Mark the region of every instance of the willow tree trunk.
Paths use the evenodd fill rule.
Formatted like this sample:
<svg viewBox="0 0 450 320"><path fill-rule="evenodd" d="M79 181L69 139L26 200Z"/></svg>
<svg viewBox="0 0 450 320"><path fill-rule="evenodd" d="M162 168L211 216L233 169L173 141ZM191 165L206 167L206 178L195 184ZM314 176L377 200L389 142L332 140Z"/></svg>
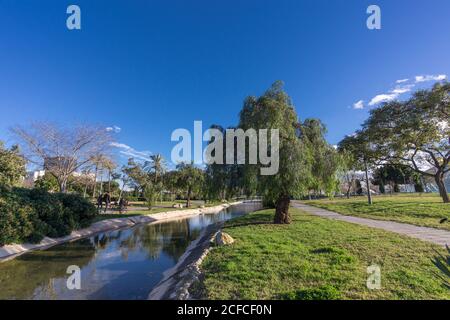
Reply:
<svg viewBox="0 0 450 320"><path fill-rule="evenodd" d="M435 176L435 181L438 187L440 195L442 198L444 203L448 203L450 202L449 195L448 195L444 181L444 174L440 172L438 172Z"/></svg>
<svg viewBox="0 0 450 320"><path fill-rule="evenodd" d="M292 222L291 217L289 213L290 199L290 197L288 196L283 195L278 198L276 205L276 209L275 213L274 222L276 224L289 224Z"/></svg>
<svg viewBox="0 0 450 320"><path fill-rule="evenodd" d="M192 188L190 187L188 188L187 197L187 201L186 206L189 207L191 206L191 198Z"/></svg>
<svg viewBox="0 0 450 320"><path fill-rule="evenodd" d="M370 190L370 185L368 173L368 168L367 161L364 162L365 168L365 172L366 184L368 199L368 204L371 205L373 204Z"/></svg>

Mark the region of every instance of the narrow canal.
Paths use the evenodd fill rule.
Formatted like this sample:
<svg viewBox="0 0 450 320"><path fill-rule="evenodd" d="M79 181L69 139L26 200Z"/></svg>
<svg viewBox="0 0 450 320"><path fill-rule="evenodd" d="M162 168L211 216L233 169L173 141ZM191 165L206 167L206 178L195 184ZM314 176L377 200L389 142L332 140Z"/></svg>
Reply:
<svg viewBox="0 0 450 320"><path fill-rule="evenodd" d="M186 219L147 225L139 225L132 228L103 233L73 242L55 246L46 250L30 252L8 262L0 263L0 299L146 299L153 287L161 280L163 272L175 265L190 243L198 237L202 229L213 223L227 220L247 213L256 210L260 204L254 203L247 203L228 208L216 214L204 214ZM69 276L66 272L70 265L78 266L81 270L81 289L67 289L67 280Z"/></svg>

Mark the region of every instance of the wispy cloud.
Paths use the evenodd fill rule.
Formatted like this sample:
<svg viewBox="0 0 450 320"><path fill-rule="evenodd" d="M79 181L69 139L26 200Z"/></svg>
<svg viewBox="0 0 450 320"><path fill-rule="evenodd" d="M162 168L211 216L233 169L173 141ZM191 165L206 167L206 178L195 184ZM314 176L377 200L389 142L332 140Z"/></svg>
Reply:
<svg viewBox="0 0 450 320"><path fill-rule="evenodd" d="M119 133L120 133L122 129L119 127L115 125L114 126L108 127L107 126L106 131L110 132Z"/></svg>
<svg viewBox="0 0 450 320"><path fill-rule="evenodd" d="M447 75L443 74L439 75L420 75L415 77L415 79L416 83L432 81L440 81L445 80L447 79Z"/></svg>
<svg viewBox="0 0 450 320"><path fill-rule="evenodd" d="M403 94L409 92L414 88L415 84L409 84L407 85L397 85L394 89L389 92L392 94L399 94L397 95Z"/></svg>
<svg viewBox="0 0 450 320"><path fill-rule="evenodd" d="M112 142L111 145L112 146L119 149L119 153L123 156L127 157L128 158L133 158L139 160L146 161L150 161L151 152L149 151L139 151L135 149L128 145L122 143Z"/></svg>
<svg viewBox="0 0 450 320"><path fill-rule="evenodd" d="M364 102L363 100L359 100L359 101L353 104L353 109L363 109L364 107Z"/></svg>
<svg viewBox="0 0 450 320"><path fill-rule="evenodd" d="M443 74L439 75L420 75L416 76L412 79L407 78L403 79L396 80L396 86L392 89L385 93L379 94L372 98L367 105L371 107L375 106L379 104L388 102L392 101L396 99L401 95L410 92L417 85L418 87L421 83L433 81L442 81L447 79L447 75ZM353 109L363 109L364 105L361 100L353 105Z"/></svg>
<svg viewBox="0 0 450 320"><path fill-rule="evenodd" d="M372 98L368 105L371 106L373 106L384 102L388 102L396 99L396 98L400 95L395 93L392 93L388 94L380 94Z"/></svg>
<svg viewBox="0 0 450 320"><path fill-rule="evenodd" d="M398 85L393 89L388 92L389 93L380 94L371 99L370 103L369 101L369 106L372 106L377 105L381 103L388 102L392 101L396 99L401 95L405 93L409 92L414 88L415 84L405 84L403 85Z"/></svg>

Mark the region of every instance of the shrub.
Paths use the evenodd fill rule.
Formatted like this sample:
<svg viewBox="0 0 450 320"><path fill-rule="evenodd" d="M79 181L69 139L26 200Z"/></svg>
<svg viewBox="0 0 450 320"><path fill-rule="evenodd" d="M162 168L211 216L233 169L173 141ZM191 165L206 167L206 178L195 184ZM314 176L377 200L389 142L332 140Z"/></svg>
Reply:
<svg viewBox="0 0 450 320"><path fill-rule="evenodd" d="M16 242L39 242L44 236L55 237L59 237L67 235L75 229L88 226L97 213L95 206L87 200L78 195L72 194L53 194L41 189L31 189L15 188L10 190L4 189L0 190L0 245Z"/></svg>
<svg viewBox="0 0 450 320"><path fill-rule="evenodd" d="M16 202L8 201L4 201L3 198L0 202L0 245L2 245L14 242L19 242L33 235L34 228L33 223L35 220L33 209L27 206L22 207Z"/></svg>

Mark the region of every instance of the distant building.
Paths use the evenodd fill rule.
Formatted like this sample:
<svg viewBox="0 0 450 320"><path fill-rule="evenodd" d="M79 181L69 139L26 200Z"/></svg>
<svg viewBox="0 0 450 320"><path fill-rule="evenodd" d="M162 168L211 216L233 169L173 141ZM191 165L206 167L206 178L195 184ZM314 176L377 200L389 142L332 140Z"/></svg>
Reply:
<svg viewBox="0 0 450 320"><path fill-rule="evenodd" d="M27 174L23 181L23 184L25 187L32 188L35 186L35 182L40 178L45 176L46 170L35 170L37 171L33 171L27 172ZM78 178L85 178L94 181L95 179L95 174L93 173L89 173L75 172L71 176Z"/></svg>
<svg viewBox="0 0 450 320"><path fill-rule="evenodd" d="M46 170L50 171L54 169L55 168L62 168L67 167L71 158L67 157L47 157L49 158L45 158L44 161L43 169Z"/></svg>
<svg viewBox="0 0 450 320"><path fill-rule="evenodd" d="M434 179L434 178L426 176L424 180L425 187L425 191L428 192L439 192L439 190ZM450 175L448 172L444 178L444 184L446 188L447 192L450 192ZM428 172L432 174L434 174L434 169L431 169L426 172Z"/></svg>
<svg viewBox="0 0 450 320"><path fill-rule="evenodd" d="M37 180L45 175L45 170L35 170L37 171L33 171L27 172L27 174L25 178L23 183L25 187L29 187L32 188Z"/></svg>
<svg viewBox="0 0 450 320"><path fill-rule="evenodd" d="M72 174L73 176L74 177L87 178L93 181L95 180L95 173L87 173L79 172L75 172Z"/></svg>

